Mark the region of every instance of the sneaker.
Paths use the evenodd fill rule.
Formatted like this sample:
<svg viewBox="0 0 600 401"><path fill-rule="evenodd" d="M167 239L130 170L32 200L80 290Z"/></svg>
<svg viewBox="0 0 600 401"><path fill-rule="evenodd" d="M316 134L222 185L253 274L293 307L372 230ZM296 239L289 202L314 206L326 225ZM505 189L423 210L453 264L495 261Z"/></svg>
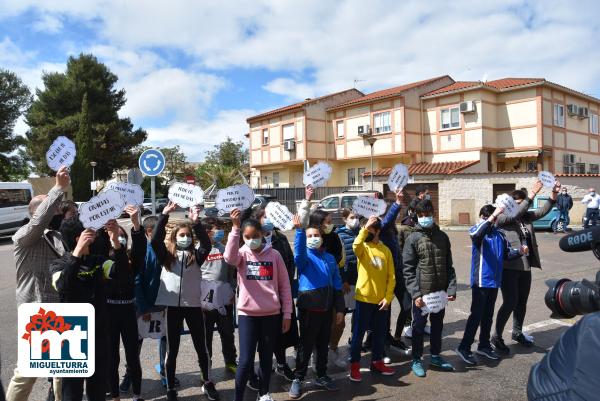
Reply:
<svg viewBox="0 0 600 401"><path fill-rule="evenodd" d="M491 344L496 352L506 355L510 354L510 350L505 344L504 340L500 337L494 336L491 340Z"/></svg>
<svg viewBox="0 0 600 401"><path fill-rule="evenodd" d="M209 381L206 381L202 387L202 393L206 395L208 399L212 401L219 400L219 395L217 391L213 382Z"/></svg>
<svg viewBox="0 0 600 401"><path fill-rule="evenodd" d="M233 374L236 374L238 365L237 366L237 362L233 361L235 362L230 362L225 364L225 369Z"/></svg>
<svg viewBox="0 0 600 401"><path fill-rule="evenodd" d="M514 341L526 347L530 347L534 345L534 342L531 336L527 336L522 333L521 333L517 335L513 334L512 337L513 341Z"/></svg>
<svg viewBox="0 0 600 401"><path fill-rule="evenodd" d="M121 382L119 386L119 389L121 393L128 393L131 387L131 380L128 374L126 373L123 377Z"/></svg>
<svg viewBox="0 0 600 401"><path fill-rule="evenodd" d="M298 379L294 379L288 394L291 399L295 399L299 398L302 394L302 382Z"/></svg>
<svg viewBox="0 0 600 401"><path fill-rule="evenodd" d="M360 363L358 362L354 362L350 364L350 372L349 377L351 381L356 382L361 382L362 378L360 370Z"/></svg>
<svg viewBox="0 0 600 401"><path fill-rule="evenodd" d="M390 357L386 356L383 359L384 364L391 364L392 362Z"/></svg>
<svg viewBox="0 0 600 401"><path fill-rule="evenodd" d="M420 378L426 377L426 371L422 363L421 359L413 359L411 366L412 372L418 377L422 377Z"/></svg>
<svg viewBox="0 0 600 401"><path fill-rule="evenodd" d="M261 396L260 395L257 397L257 401L273 401L273 399L270 393L267 393Z"/></svg>
<svg viewBox="0 0 600 401"><path fill-rule="evenodd" d="M340 368L347 368L348 363L347 358L347 357L339 348L335 350L329 350L329 353L330 363Z"/></svg>
<svg viewBox="0 0 600 401"><path fill-rule="evenodd" d="M404 327L403 331L403 335L408 339L411 339L412 337L412 325Z"/></svg>
<svg viewBox="0 0 600 401"><path fill-rule="evenodd" d="M390 376L395 374L395 370L387 366L386 365L383 360L378 360L380 361L375 361L371 363L370 368L371 372L377 373L381 374L385 376Z"/></svg>
<svg viewBox="0 0 600 401"><path fill-rule="evenodd" d="M258 375L254 374L253 373L248 381L247 386L247 387L251 389L251 390L258 391L260 386L259 382L259 378Z"/></svg>
<svg viewBox="0 0 600 401"><path fill-rule="evenodd" d="M177 392L174 390L168 390L167 393L167 401L178 401L178 399Z"/></svg>
<svg viewBox="0 0 600 401"><path fill-rule="evenodd" d="M499 360L500 356L495 352L491 346L486 346L488 347L478 347L477 351L476 352L477 354L485 357L491 360Z"/></svg>
<svg viewBox="0 0 600 401"><path fill-rule="evenodd" d="M408 347L404 342L399 339L394 338L390 340L390 347L406 355L411 351L411 347Z"/></svg>
<svg viewBox="0 0 600 401"><path fill-rule="evenodd" d="M335 384L334 380L332 379L328 376L323 376L323 377L316 379L315 383L319 386L324 388L329 391L338 391L339 387Z"/></svg>
<svg viewBox="0 0 600 401"><path fill-rule="evenodd" d="M426 325L424 329L424 333L427 335L430 335L431 333L431 327L428 325Z"/></svg>
<svg viewBox="0 0 600 401"><path fill-rule="evenodd" d="M453 371L454 369L452 365L439 355L436 356L432 355L431 358L430 364L433 366L445 371Z"/></svg>
<svg viewBox="0 0 600 401"><path fill-rule="evenodd" d="M295 377L290 367L286 364L280 365L278 363L275 369L275 373L283 377L287 380L291 382L295 379Z"/></svg>
<svg viewBox="0 0 600 401"><path fill-rule="evenodd" d="M470 350L466 350L459 347L455 351L458 356L467 364L472 366L477 365L477 361L473 354Z"/></svg>

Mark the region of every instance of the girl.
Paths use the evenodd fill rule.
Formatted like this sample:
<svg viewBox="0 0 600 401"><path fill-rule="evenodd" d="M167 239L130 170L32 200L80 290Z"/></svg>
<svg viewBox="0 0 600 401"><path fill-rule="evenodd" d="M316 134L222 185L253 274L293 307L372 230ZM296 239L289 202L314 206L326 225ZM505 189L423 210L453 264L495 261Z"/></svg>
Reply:
<svg viewBox="0 0 600 401"><path fill-rule="evenodd" d="M286 268L281 255L268 244L264 244L261 224L253 219L247 219L240 228L240 210L234 209L230 214L233 226L228 238L224 256L226 262L233 266L237 267L239 295L238 305L238 322L240 359L235 381L235 401L243 401L245 388L249 377L252 373L257 345L260 360L259 381L259 401L273 401L269 391L269 384L272 366L272 358L274 347L280 332L288 332L291 323L292 301L289 279ZM240 249L240 230L245 244ZM281 314L283 310L283 322Z"/></svg>
<svg viewBox="0 0 600 401"><path fill-rule="evenodd" d="M210 239L199 221L199 207L190 208L190 217L192 224L186 223L178 223L172 230L169 237L168 245L165 245L166 229L169 215L178 205L170 201L159 217L151 242L159 263L163 266L161 274L160 283L156 304L166 306L167 340L168 351L165 366L167 377L167 401L178 401L175 382L176 362L184 319L189 329L199 362L203 383L202 390L211 401L219 398L214 384L209 377L210 360L205 338L205 323L201 305L201 267L210 251L211 247ZM196 246L193 233L200 243Z"/></svg>

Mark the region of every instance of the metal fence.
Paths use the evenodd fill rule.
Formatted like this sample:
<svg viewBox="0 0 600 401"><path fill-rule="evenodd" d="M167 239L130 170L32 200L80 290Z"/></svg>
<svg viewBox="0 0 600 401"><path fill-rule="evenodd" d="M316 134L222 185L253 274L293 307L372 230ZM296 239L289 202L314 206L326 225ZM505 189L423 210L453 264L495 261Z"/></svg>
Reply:
<svg viewBox="0 0 600 401"><path fill-rule="evenodd" d="M305 199L305 187L295 187L293 188L282 188L254 189L255 193L273 196L281 203L287 206L290 211L295 212L296 208L296 203L304 199ZM313 196L313 200L319 200L329 195L350 190L357 190L357 186L345 187L322 187L316 188Z"/></svg>

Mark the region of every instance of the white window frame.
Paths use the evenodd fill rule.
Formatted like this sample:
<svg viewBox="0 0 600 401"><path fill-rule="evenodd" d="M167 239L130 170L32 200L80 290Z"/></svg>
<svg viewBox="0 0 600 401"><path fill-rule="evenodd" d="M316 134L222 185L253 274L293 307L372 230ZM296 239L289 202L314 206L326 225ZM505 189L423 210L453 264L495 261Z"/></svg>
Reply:
<svg viewBox="0 0 600 401"><path fill-rule="evenodd" d="M280 184L280 173L278 172L273 172L272 177L272 181L274 189L275 188L279 188Z"/></svg>
<svg viewBox="0 0 600 401"><path fill-rule="evenodd" d="M373 114L373 134L384 134L392 132L391 111L386 111ZM387 114L387 121L388 125L382 125L385 124L383 116ZM377 125L377 120L380 115L380 123L382 124L379 128Z"/></svg>
<svg viewBox="0 0 600 401"><path fill-rule="evenodd" d="M338 120L340 121L336 121L336 134L337 138L344 138L345 136L345 121L343 120ZM341 131L340 129L341 127Z"/></svg>
<svg viewBox="0 0 600 401"><path fill-rule="evenodd" d="M555 103L553 105L553 125L556 126L565 128L565 108L563 104ZM558 111L560 110L562 115L559 115Z"/></svg>
<svg viewBox="0 0 600 401"><path fill-rule="evenodd" d="M348 186L355 186L357 185L356 174L356 169L352 168L348 169L347 170L347 180ZM353 182L351 182L351 181L351 176L353 180ZM352 175L350 174L352 171Z"/></svg>
<svg viewBox="0 0 600 401"><path fill-rule="evenodd" d="M594 163L590 163L588 166L588 173L591 174L599 174L600 172L600 168L599 164Z"/></svg>
<svg viewBox="0 0 600 401"><path fill-rule="evenodd" d="M262 145L264 146L269 145L269 139L270 141L269 134L269 129L263 129L262 132Z"/></svg>
<svg viewBox="0 0 600 401"><path fill-rule="evenodd" d="M293 123L288 123L290 124L286 124L282 125L281 130L282 128L282 133L283 139L284 141L290 139L295 139L295 124ZM288 134L289 133L291 128L291 130L292 135L291 136L287 135L286 137L286 130Z"/></svg>
<svg viewBox="0 0 600 401"><path fill-rule="evenodd" d="M453 130L460 129L461 127L460 114L460 110L458 106L451 107L447 107L440 109L440 131ZM454 124L452 121L452 110L456 110L458 116L458 120ZM449 123L449 127L444 127L444 113L448 113Z"/></svg>
<svg viewBox="0 0 600 401"><path fill-rule="evenodd" d="M589 120L589 127L590 133L595 134L599 134L599 121L598 116L599 115L590 113Z"/></svg>
<svg viewBox="0 0 600 401"><path fill-rule="evenodd" d="M364 178L363 174L366 172L366 168L365 167L361 167L357 169L357 185L362 186L364 183Z"/></svg>

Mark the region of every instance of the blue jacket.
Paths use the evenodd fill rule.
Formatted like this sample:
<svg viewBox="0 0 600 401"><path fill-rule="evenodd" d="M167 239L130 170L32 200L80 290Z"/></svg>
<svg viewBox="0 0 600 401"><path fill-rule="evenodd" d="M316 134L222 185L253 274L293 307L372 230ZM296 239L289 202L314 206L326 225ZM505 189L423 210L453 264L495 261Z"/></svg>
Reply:
<svg viewBox="0 0 600 401"><path fill-rule="evenodd" d="M345 308L344 299L341 291L342 284L338 266L334 257L323 250L308 249L306 245L307 240L305 229L297 229L295 241L294 245L295 249L295 262L297 269L299 285L299 291L297 304L299 308L328 311L334 306L337 312L343 312Z"/></svg>
<svg viewBox="0 0 600 401"><path fill-rule="evenodd" d="M346 259L345 260L344 273L342 277L342 281L347 283L350 285L355 285L358 277L357 264L357 259L352 247L354 241L360 230L350 230L345 226L341 226L336 231L344 247Z"/></svg>
<svg viewBox="0 0 600 401"><path fill-rule="evenodd" d="M520 253L518 249L511 248L510 244L502 232L493 224L486 219L470 228L470 234L472 242L471 287L490 288L500 288L502 279L503 264L504 260L511 260L520 257Z"/></svg>
<svg viewBox="0 0 600 401"><path fill-rule="evenodd" d="M160 277L162 268L159 263L155 252L151 245L147 240L143 229L137 232L132 230L132 259L134 259L133 255L139 255L139 262L132 260L133 264L139 264L135 278L135 301L138 314L143 314L162 309L155 306L156 299L160 285Z"/></svg>
<svg viewBox="0 0 600 401"><path fill-rule="evenodd" d="M401 209L401 205L395 202L389 207L389 209L382 221L382 227L380 235L380 240L390 249L394 261L395 271L398 272L402 272L402 256L398 239L398 232L396 226L396 220Z"/></svg>

